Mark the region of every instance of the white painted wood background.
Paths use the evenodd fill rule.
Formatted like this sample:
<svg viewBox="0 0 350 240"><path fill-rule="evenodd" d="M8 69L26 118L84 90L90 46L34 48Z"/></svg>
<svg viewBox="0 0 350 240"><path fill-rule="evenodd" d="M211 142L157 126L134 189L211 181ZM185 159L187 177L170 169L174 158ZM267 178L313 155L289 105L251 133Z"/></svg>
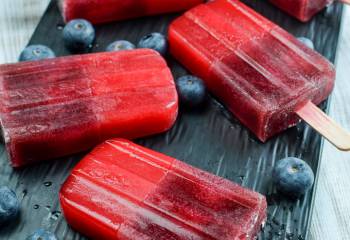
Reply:
<svg viewBox="0 0 350 240"><path fill-rule="evenodd" d="M325 143L319 181L316 196L315 208L312 219L312 223L310 231L312 240L350 240L350 153L341 153L328 143ZM48 4L50 0L0 0L0 63L12 62L16 61L20 52L27 43L33 32L40 18ZM350 6L345 9L345 15L337 59L337 78L335 91L333 93L330 115L350 131Z"/></svg>

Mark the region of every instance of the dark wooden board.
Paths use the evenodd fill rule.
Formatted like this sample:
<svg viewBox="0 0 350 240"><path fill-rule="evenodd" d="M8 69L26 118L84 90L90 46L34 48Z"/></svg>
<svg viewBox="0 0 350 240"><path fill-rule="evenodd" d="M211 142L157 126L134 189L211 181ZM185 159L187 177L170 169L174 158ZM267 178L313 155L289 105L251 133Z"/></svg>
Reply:
<svg viewBox="0 0 350 240"><path fill-rule="evenodd" d="M244 127L218 102L211 96L207 105L202 111L194 112L181 111L176 125L167 133L136 141L143 145L175 157L195 166L231 180L266 195L268 202L268 219L265 229L259 234L259 239L296 239L301 240L307 237L314 200L315 188L298 201L292 201L283 198L276 194L271 182L271 171L276 161L287 156L295 156L306 160L317 175L320 162L320 153L322 146L322 139L316 132L303 123L288 130L264 144L260 142ZM20 219L15 223L0 229L0 239L20 240L39 227L55 232L59 239L84 239L84 237L67 226L58 204L58 191L72 168L84 155L83 153L44 163L19 170L13 170L9 165L4 148L1 144L0 151L0 184L9 186L15 190L21 201L22 206ZM264 1L246 0L246 3L296 36L305 36L311 38L314 42L317 50L327 58L334 62L340 28L342 8L339 4L321 13L308 23L303 24L295 20ZM168 25L178 14L152 17L113 23L97 26L97 39L92 51L96 52L103 51L110 42L119 39L125 39L135 43L145 34L156 31L166 33ZM58 56L69 55L62 42L62 30L63 22L55 2L52 2L43 17L29 43L44 44L49 46L56 52ZM166 57L175 77L184 75L187 71L170 57ZM322 109L327 110L328 100L321 105Z"/></svg>

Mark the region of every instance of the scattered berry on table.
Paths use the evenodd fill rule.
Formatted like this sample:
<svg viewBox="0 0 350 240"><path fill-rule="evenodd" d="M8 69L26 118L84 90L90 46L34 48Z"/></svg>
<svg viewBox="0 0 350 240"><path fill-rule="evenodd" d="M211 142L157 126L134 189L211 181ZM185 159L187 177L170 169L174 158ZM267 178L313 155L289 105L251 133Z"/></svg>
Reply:
<svg viewBox="0 0 350 240"><path fill-rule="evenodd" d="M92 45L95 39L95 31L93 26L89 21L82 19L75 19L67 23L63 30L63 38L65 46L71 51L74 52L83 52L92 47Z"/></svg>
<svg viewBox="0 0 350 240"><path fill-rule="evenodd" d="M19 61L33 61L51 58L55 58L55 54L52 49L44 45L36 44L38 45L30 45L25 48L21 53L19 57Z"/></svg>
<svg viewBox="0 0 350 240"><path fill-rule="evenodd" d="M195 107L200 105L205 101L207 93L206 92L206 87L204 83L200 78L191 75L187 75L181 77L176 80L176 86L181 104L188 107Z"/></svg>
<svg viewBox="0 0 350 240"><path fill-rule="evenodd" d="M273 181L278 191L290 197L297 198L305 194L312 186L314 182L314 174L310 166L304 161L300 159L292 157L288 157L281 160L277 162L274 168L273 173Z"/></svg>
<svg viewBox="0 0 350 240"><path fill-rule="evenodd" d="M127 50L131 50L136 48L135 45L128 41L124 40L120 40L113 42L107 46L106 51L110 52L117 51Z"/></svg>
<svg viewBox="0 0 350 240"><path fill-rule="evenodd" d="M167 39L163 34L154 32L143 37L142 37L138 44L137 48L149 48L154 50L158 52L162 55L164 56L166 53L168 48L168 44Z"/></svg>
<svg viewBox="0 0 350 240"><path fill-rule="evenodd" d="M14 191L5 186L1 186L0 189L0 226L4 224L14 220L19 216L20 208L20 204L18 199Z"/></svg>

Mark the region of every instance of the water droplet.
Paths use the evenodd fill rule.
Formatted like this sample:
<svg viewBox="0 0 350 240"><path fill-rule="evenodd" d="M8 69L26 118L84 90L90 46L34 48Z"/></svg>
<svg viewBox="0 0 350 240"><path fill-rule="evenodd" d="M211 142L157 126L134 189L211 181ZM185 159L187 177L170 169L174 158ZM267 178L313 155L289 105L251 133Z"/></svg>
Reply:
<svg viewBox="0 0 350 240"><path fill-rule="evenodd" d="M25 188L22 192L22 198L24 198L27 194L28 193L26 189Z"/></svg>
<svg viewBox="0 0 350 240"><path fill-rule="evenodd" d="M282 232L281 231L277 231L276 233L275 231L275 235L280 236L282 235Z"/></svg>
<svg viewBox="0 0 350 240"><path fill-rule="evenodd" d="M56 221L56 220L60 217L61 213L60 211L53 211L51 214L50 218Z"/></svg>
<svg viewBox="0 0 350 240"><path fill-rule="evenodd" d="M32 207L35 209L39 209L40 206L37 204L36 204Z"/></svg>
<svg viewBox="0 0 350 240"><path fill-rule="evenodd" d="M299 235L298 238L298 240L304 240L304 239L302 235Z"/></svg>
<svg viewBox="0 0 350 240"><path fill-rule="evenodd" d="M44 182L44 184L46 187L50 187L52 184L52 182L48 181L46 182Z"/></svg>
<svg viewBox="0 0 350 240"><path fill-rule="evenodd" d="M47 205L46 205L45 207L49 212L51 208L51 206Z"/></svg>
<svg viewBox="0 0 350 240"><path fill-rule="evenodd" d="M63 30L64 26L61 24L57 24L57 29L59 30Z"/></svg>
<svg viewBox="0 0 350 240"><path fill-rule="evenodd" d="M246 177L242 175L240 176L239 177L241 182L243 182L245 178Z"/></svg>

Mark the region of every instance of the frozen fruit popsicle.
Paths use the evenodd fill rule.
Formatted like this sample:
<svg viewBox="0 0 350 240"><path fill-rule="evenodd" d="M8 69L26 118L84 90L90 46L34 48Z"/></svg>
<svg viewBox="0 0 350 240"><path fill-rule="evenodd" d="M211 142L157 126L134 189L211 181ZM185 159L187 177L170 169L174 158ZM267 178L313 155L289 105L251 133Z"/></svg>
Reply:
<svg viewBox="0 0 350 240"><path fill-rule="evenodd" d="M269 1L275 5L301 21L305 22L309 20L317 13L329 4L330 4L335 0L271 0Z"/></svg>
<svg viewBox="0 0 350 240"><path fill-rule="evenodd" d="M265 197L231 182L190 166L173 158L164 155L122 139L116 139L107 141L96 148L75 167L60 191L60 200L64 215L69 224L76 230L93 239L136 239L149 239L166 240L173 239L182 240L217 239L223 240L234 239L254 239L266 217L266 202Z"/></svg>
<svg viewBox="0 0 350 240"><path fill-rule="evenodd" d="M204 2L204 0L59 0L59 5L65 20L68 21L77 18L83 18L95 23L101 23L132 18L136 17L160 14L164 13L175 12L189 9L194 6Z"/></svg>
<svg viewBox="0 0 350 240"><path fill-rule="evenodd" d="M295 17L301 21L305 22L311 19L314 15L320 11L328 5L336 1L334 0L270 0L270 2ZM337 0L345 4L350 4L350 0Z"/></svg>
<svg viewBox="0 0 350 240"><path fill-rule="evenodd" d="M216 0L193 8L172 23L169 30L170 51L184 66L204 80L211 91L235 114L237 118L253 132L260 140L264 141L276 134L298 123L299 119L296 112L309 101L318 104L325 99L333 89L335 74L333 66L323 57L307 47L281 28L261 16L237 0Z"/></svg>
<svg viewBox="0 0 350 240"><path fill-rule="evenodd" d="M172 75L163 58L154 50L140 49L129 51L79 55L39 61L0 65L0 119L6 147L11 162L14 167L23 166L38 161L59 157L89 149L107 139L114 137L135 138L162 132L170 128L176 119L178 103L176 90Z"/></svg>

